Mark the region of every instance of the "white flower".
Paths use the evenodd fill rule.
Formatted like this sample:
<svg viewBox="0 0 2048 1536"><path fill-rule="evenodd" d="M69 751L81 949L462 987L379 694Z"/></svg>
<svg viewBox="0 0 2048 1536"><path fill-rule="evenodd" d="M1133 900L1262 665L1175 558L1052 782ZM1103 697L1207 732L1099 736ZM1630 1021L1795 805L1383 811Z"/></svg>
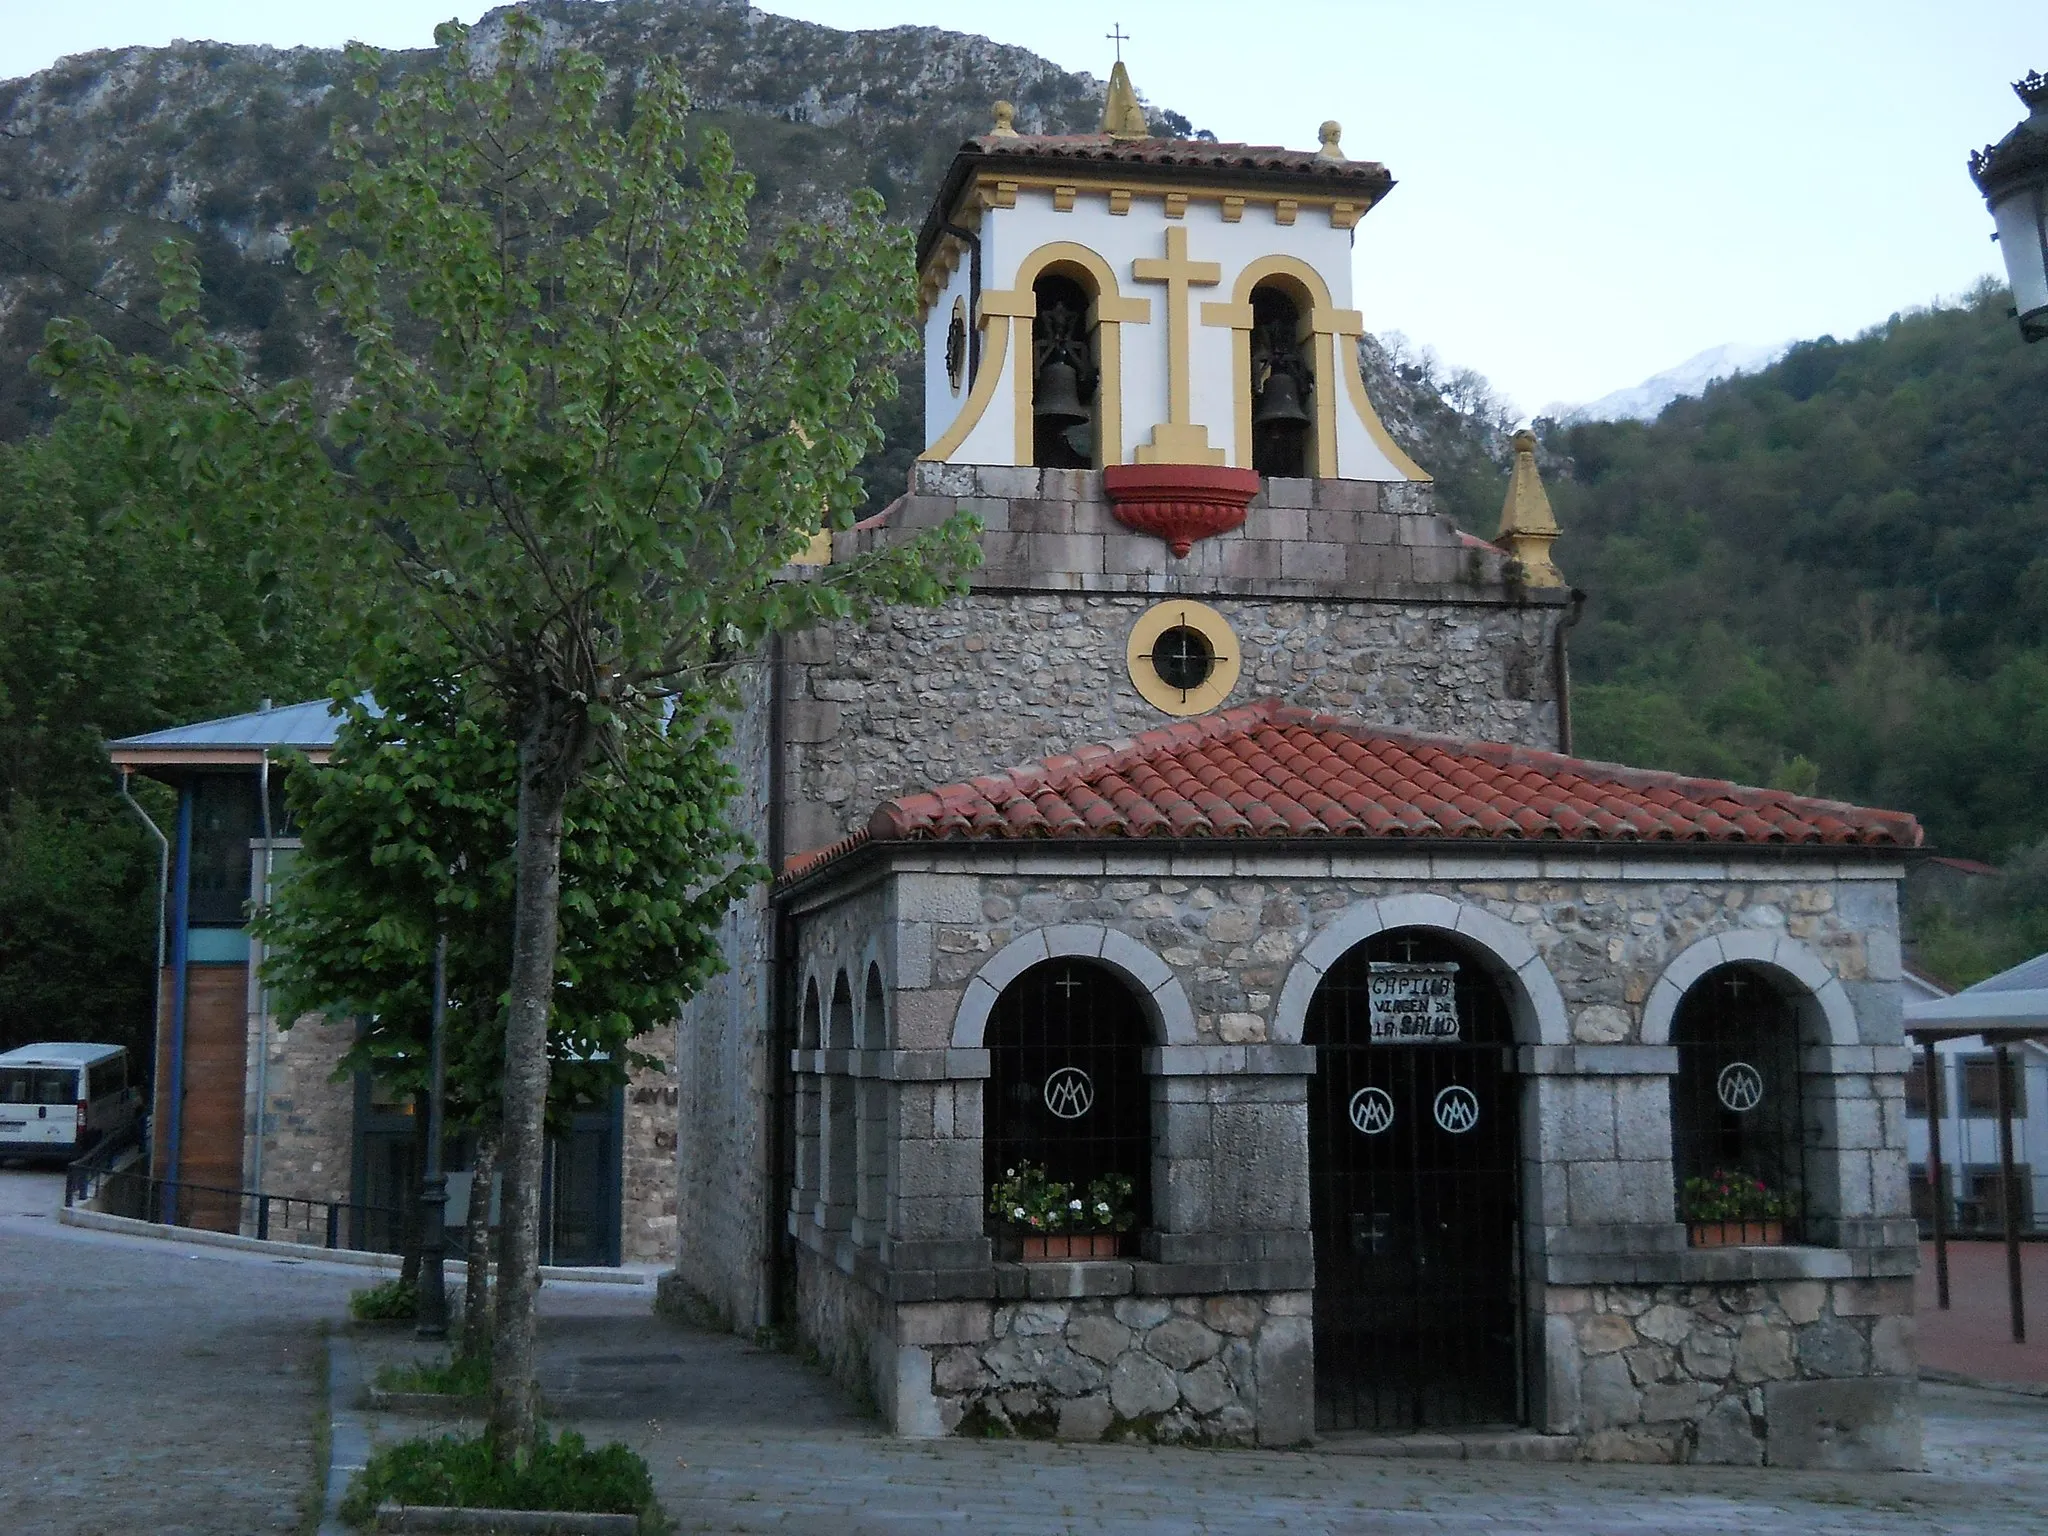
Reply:
<svg viewBox="0 0 2048 1536"><path fill-rule="evenodd" d="M1078 1213L1084 1209L1083 1202L1077 1198L1069 1202L1068 1208L1072 1211Z"/></svg>
<svg viewBox="0 0 2048 1536"><path fill-rule="evenodd" d="M1021 1205L1013 1208L1013 1219L1022 1219L1027 1215L1025 1210Z"/></svg>

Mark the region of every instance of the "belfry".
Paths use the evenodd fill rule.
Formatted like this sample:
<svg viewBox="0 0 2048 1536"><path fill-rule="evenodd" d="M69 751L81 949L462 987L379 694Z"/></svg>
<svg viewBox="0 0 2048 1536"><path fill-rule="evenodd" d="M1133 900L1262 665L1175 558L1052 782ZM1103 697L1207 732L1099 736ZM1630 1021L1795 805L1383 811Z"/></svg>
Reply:
<svg viewBox="0 0 2048 1536"><path fill-rule="evenodd" d="M1311 151L1154 136L1120 63L1096 135L1032 135L1007 103L955 156L918 238L926 442L906 493L784 579L973 511L984 557L965 597L806 633L771 654L739 726L757 826L779 878L729 923L730 970L692 1004L679 1037L679 1263L670 1288L740 1325L787 1322L904 1435L991 1432L1294 1446L1355 1433L1507 1437L1525 1455L1874 1467L1918 1464L1895 885L1920 832L1910 816L1571 757L1566 635L1578 601L1550 554L1559 530L1524 438L1495 536L1456 529L1377 415L1361 369L1351 247L1394 179L1324 122Z"/></svg>

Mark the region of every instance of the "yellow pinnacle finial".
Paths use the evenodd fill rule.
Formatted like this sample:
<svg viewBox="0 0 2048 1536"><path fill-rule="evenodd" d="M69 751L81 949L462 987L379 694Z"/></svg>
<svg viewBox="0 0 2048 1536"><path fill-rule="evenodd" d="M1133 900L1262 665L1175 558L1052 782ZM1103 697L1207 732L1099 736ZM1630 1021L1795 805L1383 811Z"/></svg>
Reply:
<svg viewBox="0 0 2048 1536"><path fill-rule="evenodd" d="M1525 428L1513 435L1514 462L1495 544L1506 550L1523 566L1525 583L1532 587L1563 587L1567 582L1551 561L1550 549L1560 532L1535 461L1536 437Z"/></svg>
<svg viewBox="0 0 2048 1536"><path fill-rule="evenodd" d="M1118 139L1141 139L1150 137L1150 130L1124 64L1119 60L1113 67L1099 132Z"/></svg>
<svg viewBox="0 0 2048 1536"><path fill-rule="evenodd" d="M1320 149L1318 154L1323 158L1341 161L1347 159L1340 145L1342 128L1338 120L1326 120L1320 125L1319 132Z"/></svg>
<svg viewBox="0 0 2048 1536"><path fill-rule="evenodd" d="M993 137L1014 137L1019 136L1014 126L1015 109L1012 103L1006 100L997 100L993 105L993 125L988 136Z"/></svg>

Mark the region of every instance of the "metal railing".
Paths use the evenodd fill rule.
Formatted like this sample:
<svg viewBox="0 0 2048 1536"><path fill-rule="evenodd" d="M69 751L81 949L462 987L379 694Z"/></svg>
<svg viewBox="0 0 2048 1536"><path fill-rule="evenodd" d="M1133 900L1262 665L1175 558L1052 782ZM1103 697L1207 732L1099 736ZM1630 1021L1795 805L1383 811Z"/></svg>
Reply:
<svg viewBox="0 0 2048 1536"><path fill-rule="evenodd" d="M65 1207L89 1204L103 1211L166 1225L234 1233L263 1240L290 1241L324 1248L399 1253L403 1234L401 1211L392 1207L262 1192L152 1177L144 1169L115 1167L115 1156L101 1158L96 1154L71 1165L67 1173Z"/></svg>

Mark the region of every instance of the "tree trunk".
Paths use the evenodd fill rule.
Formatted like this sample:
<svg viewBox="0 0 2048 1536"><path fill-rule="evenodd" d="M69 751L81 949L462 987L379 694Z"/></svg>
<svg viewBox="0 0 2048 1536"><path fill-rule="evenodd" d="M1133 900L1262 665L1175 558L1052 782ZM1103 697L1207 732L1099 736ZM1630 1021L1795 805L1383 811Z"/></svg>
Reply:
<svg viewBox="0 0 2048 1536"><path fill-rule="evenodd" d="M513 943L500 1124L502 1246L495 1307L490 1406L486 1429L499 1462L524 1466L535 1447L537 1417L535 1357L540 1201L549 1066L547 1044L558 936L563 809L568 784L578 768L587 731L575 705L544 695L528 706L520 743Z"/></svg>
<svg viewBox="0 0 2048 1536"><path fill-rule="evenodd" d="M489 1213L491 1182L497 1159L497 1132L487 1127L478 1133L473 1161L470 1197L465 1225L464 1248L466 1264L463 1318L458 1354L472 1359L488 1352L492 1335L488 1310L490 1303L489 1281L491 1258Z"/></svg>

